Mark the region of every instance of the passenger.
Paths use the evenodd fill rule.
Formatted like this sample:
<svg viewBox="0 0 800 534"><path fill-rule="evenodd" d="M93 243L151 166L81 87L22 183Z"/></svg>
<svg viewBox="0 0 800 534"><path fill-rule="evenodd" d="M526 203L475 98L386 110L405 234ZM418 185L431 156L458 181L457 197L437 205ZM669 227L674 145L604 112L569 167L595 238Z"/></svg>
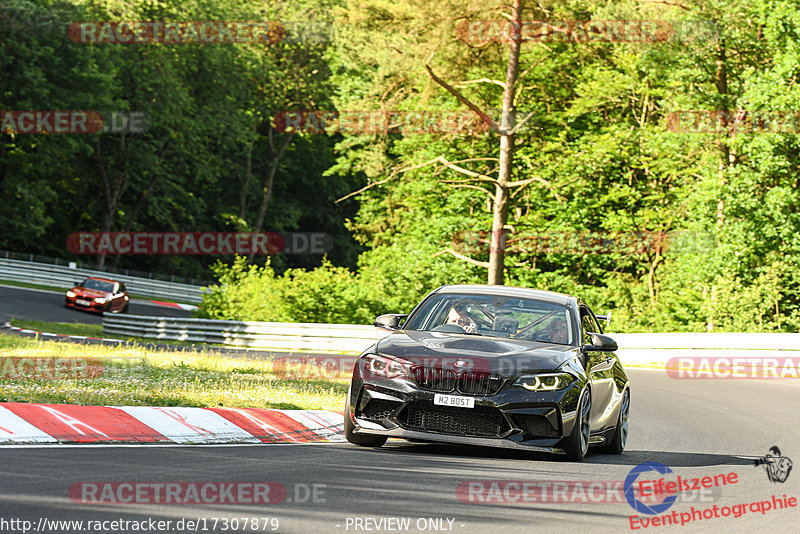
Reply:
<svg viewBox="0 0 800 534"><path fill-rule="evenodd" d="M547 338L551 343L565 344L569 344L569 335L566 321L562 318L558 317L551 321L547 328Z"/></svg>

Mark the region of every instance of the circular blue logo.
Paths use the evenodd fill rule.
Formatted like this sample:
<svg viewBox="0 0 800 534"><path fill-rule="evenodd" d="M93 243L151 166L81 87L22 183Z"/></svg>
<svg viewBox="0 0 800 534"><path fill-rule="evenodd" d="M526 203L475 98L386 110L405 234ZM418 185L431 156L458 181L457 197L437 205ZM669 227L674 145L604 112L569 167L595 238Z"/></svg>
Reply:
<svg viewBox="0 0 800 534"><path fill-rule="evenodd" d="M665 511L671 507L677 499L677 494L668 495L662 502L655 504L646 504L637 499L634 492L635 483L640 474L652 471L664 475L673 472L669 467L657 462L645 462L634 467L629 473L624 482L624 491L626 499L632 508L640 513L652 515L657 515Z"/></svg>

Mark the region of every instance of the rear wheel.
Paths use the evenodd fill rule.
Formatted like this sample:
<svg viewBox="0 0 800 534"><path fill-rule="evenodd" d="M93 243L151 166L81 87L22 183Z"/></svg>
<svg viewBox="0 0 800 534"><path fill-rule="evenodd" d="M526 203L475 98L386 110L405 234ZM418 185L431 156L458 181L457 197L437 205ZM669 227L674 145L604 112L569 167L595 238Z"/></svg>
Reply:
<svg viewBox="0 0 800 534"><path fill-rule="evenodd" d="M617 426L614 435L609 443L603 449L604 452L615 454L622 454L627 442L629 422L630 400L629 390L626 390L621 401L620 408L620 412Z"/></svg>
<svg viewBox="0 0 800 534"><path fill-rule="evenodd" d="M572 432L566 439L564 448L568 459L572 461L581 461L588 450L590 431L590 422L591 400L590 390L587 388L583 393L579 402L574 426Z"/></svg>
<svg viewBox="0 0 800 534"><path fill-rule="evenodd" d="M355 426L351 418L350 394L350 390L348 390L344 412L344 433L348 442L365 447L380 447L389 439L385 436L381 436L365 434L355 434Z"/></svg>

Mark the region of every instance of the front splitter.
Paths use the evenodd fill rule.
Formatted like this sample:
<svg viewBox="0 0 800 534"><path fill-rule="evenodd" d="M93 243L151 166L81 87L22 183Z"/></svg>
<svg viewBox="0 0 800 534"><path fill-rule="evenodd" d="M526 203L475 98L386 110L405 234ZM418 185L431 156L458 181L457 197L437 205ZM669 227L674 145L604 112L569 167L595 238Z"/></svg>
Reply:
<svg viewBox="0 0 800 534"><path fill-rule="evenodd" d="M355 433L360 434L380 435L395 438L410 439L457 444L530 451L546 453L565 454L563 449L556 447L545 447L521 444L507 439L497 438L485 438L466 436L458 436L405 429L398 427L391 429L372 429L365 426L375 424L356 417L355 421L360 427Z"/></svg>

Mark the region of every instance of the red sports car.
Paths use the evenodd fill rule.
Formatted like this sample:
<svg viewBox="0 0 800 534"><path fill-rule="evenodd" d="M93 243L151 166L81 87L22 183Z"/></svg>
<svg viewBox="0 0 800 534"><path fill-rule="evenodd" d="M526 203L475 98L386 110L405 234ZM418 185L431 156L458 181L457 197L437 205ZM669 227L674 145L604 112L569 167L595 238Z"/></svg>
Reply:
<svg viewBox="0 0 800 534"><path fill-rule="evenodd" d="M128 312L130 298L124 284L110 279L95 277L89 277L65 293L65 306L80 309L96 312Z"/></svg>

